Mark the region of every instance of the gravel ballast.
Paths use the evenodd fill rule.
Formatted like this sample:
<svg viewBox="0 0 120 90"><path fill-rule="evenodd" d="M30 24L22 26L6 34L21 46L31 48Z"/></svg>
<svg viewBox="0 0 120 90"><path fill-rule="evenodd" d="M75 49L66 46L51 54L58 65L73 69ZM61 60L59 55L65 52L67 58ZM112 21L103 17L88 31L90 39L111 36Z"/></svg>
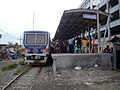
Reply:
<svg viewBox="0 0 120 90"><path fill-rule="evenodd" d="M34 67L27 73L22 76L22 77L15 81L15 83L11 85L11 87L6 90L120 90L120 72L113 70L80 70L67 71L60 73L56 73L56 75L54 74L51 66L48 67L43 67L41 71L38 75L37 74L39 70L39 68ZM8 78L12 78L10 77L8 77ZM7 78L7 74L6 76ZM35 77L37 76L37 78Z"/></svg>
<svg viewBox="0 0 120 90"><path fill-rule="evenodd" d="M120 90L120 72L112 70L102 70L86 71L80 70L68 71L56 74L56 75L53 74L52 67L45 67L40 74L33 87L32 90Z"/></svg>
<svg viewBox="0 0 120 90"><path fill-rule="evenodd" d="M7 83L11 81L11 80L15 78L16 75L13 75L15 71L19 68L19 66L13 69L2 72L2 67L15 63L17 63L23 60L20 59L16 59L18 60L8 60L0 61L0 90L6 85L7 85Z"/></svg>

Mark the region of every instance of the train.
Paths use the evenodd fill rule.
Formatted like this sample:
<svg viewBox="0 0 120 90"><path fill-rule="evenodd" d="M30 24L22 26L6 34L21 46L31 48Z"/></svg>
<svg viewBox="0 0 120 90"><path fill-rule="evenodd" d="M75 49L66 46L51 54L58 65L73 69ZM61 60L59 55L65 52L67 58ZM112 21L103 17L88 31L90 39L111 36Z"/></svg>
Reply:
<svg viewBox="0 0 120 90"><path fill-rule="evenodd" d="M46 65L50 52L50 33L46 31L24 31L23 40L22 47L21 52L22 50L22 55L24 60L24 64L31 65L39 65L43 64L41 65Z"/></svg>

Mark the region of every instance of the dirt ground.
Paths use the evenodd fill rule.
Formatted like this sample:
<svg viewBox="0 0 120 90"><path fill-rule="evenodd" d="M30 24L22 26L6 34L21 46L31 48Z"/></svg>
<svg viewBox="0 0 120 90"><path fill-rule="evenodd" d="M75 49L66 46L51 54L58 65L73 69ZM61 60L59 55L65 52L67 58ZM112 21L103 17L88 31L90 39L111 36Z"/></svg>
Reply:
<svg viewBox="0 0 120 90"><path fill-rule="evenodd" d="M68 71L56 74L55 76L52 69L52 67L44 67L41 72L34 84L32 90L120 90L120 72L113 70L102 70L86 71L80 70Z"/></svg>

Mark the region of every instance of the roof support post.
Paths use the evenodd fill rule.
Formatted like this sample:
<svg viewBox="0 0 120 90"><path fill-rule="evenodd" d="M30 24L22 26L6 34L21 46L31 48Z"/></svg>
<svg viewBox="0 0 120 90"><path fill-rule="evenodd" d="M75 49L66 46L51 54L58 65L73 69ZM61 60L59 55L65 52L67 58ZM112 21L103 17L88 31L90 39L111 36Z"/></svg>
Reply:
<svg viewBox="0 0 120 90"><path fill-rule="evenodd" d="M118 4L119 12L119 19L120 17L120 0L118 0Z"/></svg>
<svg viewBox="0 0 120 90"><path fill-rule="evenodd" d="M98 38L98 55L100 52L100 29L99 26L100 28L99 23L99 13L97 11L97 26Z"/></svg>
<svg viewBox="0 0 120 90"><path fill-rule="evenodd" d="M89 54L90 52L90 26L88 24L88 39L89 43L88 41L89 45Z"/></svg>
<svg viewBox="0 0 120 90"><path fill-rule="evenodd" d="M108 41L111 40L111 36L110 25L110 18L107 22L109 23L107 23L108 25ZM109 13L109 1L107 0L106 4L107 8L107 13ZM109 16L108 15L108 17L109 17Z"/></svg>
<svg viewBox="0 0 120 90"><path fill-rule="evenodd" d="M93 41L91 51L91 54L94 48L95 36L96 38L97 32L97 28L95 31L95 34L92 41Z"/></svg>
<svg viewBox="0 0 120 90"><path fill-rule="evenodd" d="M110 20L109 18L108 25L108 41L111 40L111 35L110 24Z"/></svg>
<svg viewBox="0 0 120 90"><path fill-rule="evenodd" d="M107 19L107 21L106 28L104 32L104 36L101 49L101 53L103 50L103 48L104 44L107 31L108 29L109 31L109 25L110 15Z"/></svg>

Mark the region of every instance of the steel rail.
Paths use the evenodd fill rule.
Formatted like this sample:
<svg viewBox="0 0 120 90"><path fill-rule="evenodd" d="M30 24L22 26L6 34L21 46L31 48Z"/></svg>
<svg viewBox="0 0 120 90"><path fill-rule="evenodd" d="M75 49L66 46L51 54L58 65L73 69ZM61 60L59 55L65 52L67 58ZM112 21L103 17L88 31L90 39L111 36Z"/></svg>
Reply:
<svg viewBox="0 0 120 90"><path fill-rule="evenodd" d="M16 80L22 75L23 75L24 72L23 72L18 75L5 86L1 89L4 90L7 88Z"/></svg>

